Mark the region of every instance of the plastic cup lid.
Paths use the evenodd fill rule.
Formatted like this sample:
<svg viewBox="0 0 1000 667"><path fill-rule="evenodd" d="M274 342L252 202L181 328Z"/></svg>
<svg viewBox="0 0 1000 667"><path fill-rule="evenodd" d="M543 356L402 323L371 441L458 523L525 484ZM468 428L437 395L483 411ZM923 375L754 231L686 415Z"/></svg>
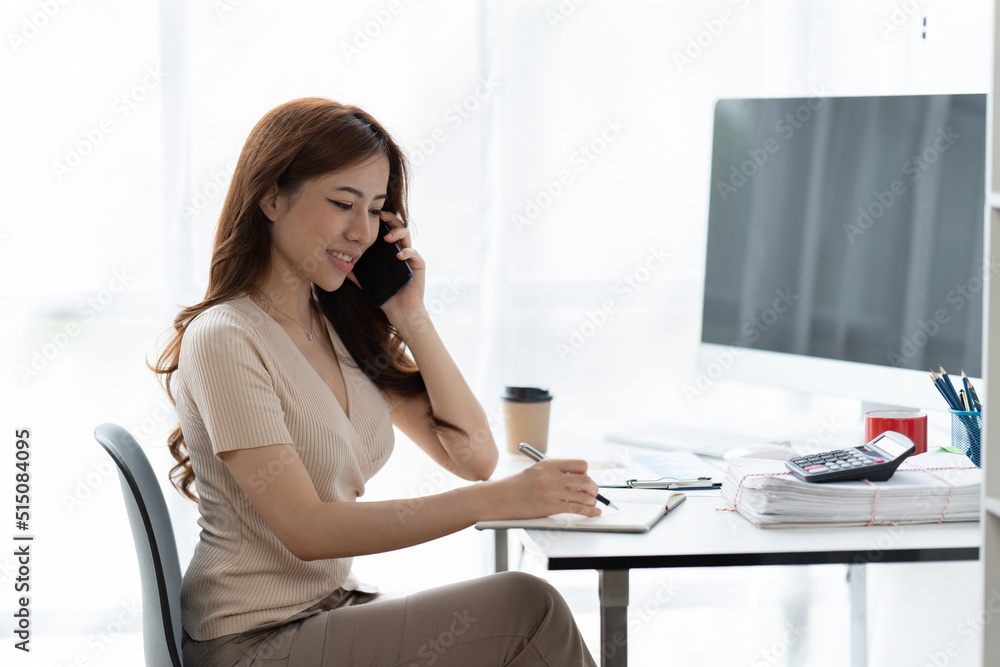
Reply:
<svg viewBox="0 0 1000 667"><path fill-rule="evenodd" d="M547 389L535 387L518 387L506 386L502 399L515 402L538 402L551 401L553 397Z"/></svg>

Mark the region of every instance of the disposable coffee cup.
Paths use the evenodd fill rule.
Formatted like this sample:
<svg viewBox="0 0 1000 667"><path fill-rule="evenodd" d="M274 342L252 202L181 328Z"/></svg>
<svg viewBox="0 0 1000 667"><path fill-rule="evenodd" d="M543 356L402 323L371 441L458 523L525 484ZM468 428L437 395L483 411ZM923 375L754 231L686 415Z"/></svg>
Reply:
<svg viewBox="0 0 1000 667"><path fill-rule="evenodd" d="M518 446L522 441L527 443L542 453L546 452L552 395L545 389L534 387L515 387L507 386L502 396L508 453L518 454Z"/></svg>

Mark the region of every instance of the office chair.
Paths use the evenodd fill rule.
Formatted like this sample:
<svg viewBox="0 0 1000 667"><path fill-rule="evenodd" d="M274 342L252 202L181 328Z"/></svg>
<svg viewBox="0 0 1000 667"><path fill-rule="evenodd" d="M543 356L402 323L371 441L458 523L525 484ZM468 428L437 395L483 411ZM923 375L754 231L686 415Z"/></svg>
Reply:
<svg viewBox="0 0 1000 667"><path fill-rule="evenodd" d="M164 497L152 468L145 454L132 436L117 424L105 423L95 428L94 437L116 462L139 563L142 589L143 637L146 667L182 667L180 608L181 573L174 534Z"/></svg>

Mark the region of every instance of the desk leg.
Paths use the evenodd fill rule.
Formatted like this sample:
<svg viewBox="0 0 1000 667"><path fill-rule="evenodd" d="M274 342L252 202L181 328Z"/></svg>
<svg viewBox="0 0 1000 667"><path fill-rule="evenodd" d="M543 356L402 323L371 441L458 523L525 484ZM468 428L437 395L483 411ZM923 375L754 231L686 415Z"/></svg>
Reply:
<svg viewBox="0 0 1000 667"><path fill-rule="evenodd" d="M508 570L508 529L498 529L494 531L495 545L495 572L504 572Z"/></svg>
<svg viewBox="0 0 1000 667"><path fill-rule="evenodd" d="M627 667L627 609L629 597L629 570L598 570L601 619L601 667Z"/></svg>
<svg viewBox="0 0 1000 667"><path fill-rule="evenodd" d="M848 575L850 587L851 611L851 667L867 667L867 625L866 610L867 600L865 563L855 563L848 566Z"/></svg>

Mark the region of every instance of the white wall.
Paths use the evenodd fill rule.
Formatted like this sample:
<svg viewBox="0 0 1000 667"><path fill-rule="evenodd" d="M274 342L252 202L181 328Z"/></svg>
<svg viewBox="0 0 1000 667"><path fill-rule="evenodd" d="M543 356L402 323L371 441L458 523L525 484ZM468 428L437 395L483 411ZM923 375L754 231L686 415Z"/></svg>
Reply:
<svg viewBox="0 0 1000 667"><path fill-rule="evenodd" d="M986 91L989 62L988 4L985 0L629 1L610 3L577 0L296 2L126 2L50 3L16 0L1 9L0 81L8 93L0 110L0 187L5 205L0 221L0 291L6 296L1 329L3 432L33 429L33 529L39 537L34 605L38 636L74 635L60 650L49 641L29 664L112 663L97 637L139 596L118 487L90 433L97 422L117 421L136 433L161 471L171 464L161 444L174 419L143 363L178 308L203 294L212 233L233 161L252 125L267 109L290 98L317 94L360 104L382 119L408 149L415 164L411 205L417 245L431 265L427 294L443 336L485 405L494 410L503 384L538 383L552 387L563 419L616 419L710 411L685 400L680 387L694 378L713 104L719 97L880 94ZM721 382L709 402L758 409L773 402L775 395ZM907 609L889 604L905 581L889 581L875 614L881 630L914 626ZM195 539L192 506L167 489L184 561ZM939 614L963 612L962 583L942 590L933 627L952 628L958 621ZM651 258L651 247L671 256L631 293L621 285ZM12 556L0 556L0 583L9 591ZM574 335L596 318L602 322L577 350ZM431 580L453 576L446 563L429 563ZM519 232L514 215L528 216L528 199L540 210ZM601 153L585 159L579 146L604 139ZM930 633L910 664L919 664L936 640ZM893 650L873 640L874 665ZM11 475L2 475L0 497L11 498ZM14 605L12 594L0 594L0 614ZM609 300L615 309L603 319L595 314ZM388 475L413 462L404 454ZM467 569L485 568L485 551Z"/></svg>

